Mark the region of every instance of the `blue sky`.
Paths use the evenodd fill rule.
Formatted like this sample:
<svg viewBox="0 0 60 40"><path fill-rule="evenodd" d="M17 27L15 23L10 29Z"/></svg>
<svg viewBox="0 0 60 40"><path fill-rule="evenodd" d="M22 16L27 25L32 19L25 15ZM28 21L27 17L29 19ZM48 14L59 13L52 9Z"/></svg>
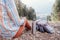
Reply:
<svg viewBox="0 0 60 40"><path fill-rule="evenodd" d="M27 7L31 7L35 9L36 13L36 15L43 17L42 16L42 15L45 16L49 15L51 13L53 4L54 4L55 0L20 0L25 4L26 4Z"/></svg>

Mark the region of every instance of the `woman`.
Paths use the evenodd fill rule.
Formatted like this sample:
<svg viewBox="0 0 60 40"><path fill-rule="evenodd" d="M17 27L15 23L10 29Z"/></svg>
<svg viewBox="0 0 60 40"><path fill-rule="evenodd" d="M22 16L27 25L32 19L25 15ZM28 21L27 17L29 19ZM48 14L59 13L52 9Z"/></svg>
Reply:
<svg viewBox="0 0 60 40"><path fill-rule="evenodd" d="M16 6L14 2L14 0L0 0L0 35L4 38L10 39L19 37L22 33L25 27L27 27L30 31L31 29L30 23L29 25L27 18L26 20L26 18L20 19L17 11Z"/></svg>

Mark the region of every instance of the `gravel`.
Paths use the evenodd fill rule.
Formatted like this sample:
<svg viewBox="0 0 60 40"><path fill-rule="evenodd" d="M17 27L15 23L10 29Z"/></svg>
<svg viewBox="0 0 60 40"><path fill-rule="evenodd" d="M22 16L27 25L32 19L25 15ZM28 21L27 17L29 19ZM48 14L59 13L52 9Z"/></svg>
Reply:
<svg viewBox="0 0 60 40"><path fill-rule="evenodd" d="M51 34L47 33L42 33L38 31L37 30L35 35L34 36L31 32L33 31L26 31L26 29L22 35L21 35L19 40L60 40L60 30L55 30L55 33ZM59 29L59 27L57 27L54 29Z"/></svg>
<svg viewBox="0 0 60 40"><path fill-rule="evenodd" d="M29 31L27 31L25 30L22 35L18 38L14 39L15 40L60 40L60 26L55 26L54 29L55 29L55 33L51 34L44 32L46 33L42 33L38 31L35 32L37 33L33 35L31 30ZM0 38L0 40L1 40L1 39Z"/></svg>

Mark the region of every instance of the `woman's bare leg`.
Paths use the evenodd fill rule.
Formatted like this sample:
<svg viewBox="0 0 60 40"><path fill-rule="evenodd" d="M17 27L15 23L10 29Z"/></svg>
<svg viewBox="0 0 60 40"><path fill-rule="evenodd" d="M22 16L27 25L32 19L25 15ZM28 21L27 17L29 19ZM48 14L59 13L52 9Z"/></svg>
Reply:
<svg viewBox="0 0 60 40"><path fill-rule="evenodd" d="M21 36L22 32L24 31L25 27L30 30L31 30L31 28L30 24L29 24L27 19L25 18L24 17L25 21L24 24L21 26L20 27L18 31L14 37L12 38L19 38L17 37Z"/></svg>
<svg viewBox="0 0 60 40"><path fill-rule="evenodd" d="M30 30L31 30L31 26L26 18L25 19L25 27Z"/></svg>
<svg viewBox="0 0 60 40"><path fill-rule="evenodd" d="M12 38L17 38L21 35L25 28L24 29L24 25L20 26L20 27L18 31L14 37Z"/></svg>

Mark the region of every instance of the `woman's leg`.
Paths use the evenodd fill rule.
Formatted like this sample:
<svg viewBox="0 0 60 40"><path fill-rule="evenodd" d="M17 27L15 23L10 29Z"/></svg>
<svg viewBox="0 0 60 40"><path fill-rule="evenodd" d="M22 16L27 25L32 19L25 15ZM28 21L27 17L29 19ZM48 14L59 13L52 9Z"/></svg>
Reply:
<svg viewBox="0 0 60 40"><path fill-rule="evenodd" d="M24 30L24 26L26 25L22 25L22 27L21 25L18 31L14 37L12 38L17 38L21 35Z"/></svg>
<svg viewBox="0 0 60 40"><path fill-rule="evenodd" d="M21 36L22 32L24 31L25 27L30 30L31 30L31 28L30 24L29 24L27 19L25 18L24 17L25 21L24 24L21 26L20 27L18 31L14 37L12 38L19 38L17 37Z"/></svg>
<svg viewBox="0 0 60 40"><path fill-rule="evenodd" d="M31 26L26 18L25 19L25 27L30 30L31 30Z"/></svg>

